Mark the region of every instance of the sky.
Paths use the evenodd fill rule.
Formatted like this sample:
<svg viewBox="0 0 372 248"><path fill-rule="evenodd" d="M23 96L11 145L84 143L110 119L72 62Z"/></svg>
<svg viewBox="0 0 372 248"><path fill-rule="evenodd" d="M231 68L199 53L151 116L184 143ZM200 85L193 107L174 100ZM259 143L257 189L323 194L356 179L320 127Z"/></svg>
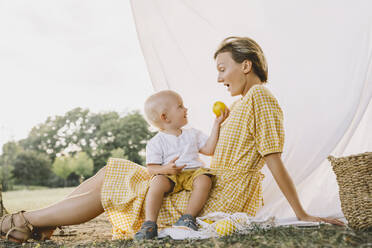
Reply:
<svg viewBox="0 0 372 248"><path fill-rule="evenodd" d="M137 35L129 1L113 0L109 1L41 0L0 0L0 147L8 141L26 138L30 130L36 125L44 122L48 116L63 115L67 112L77 107L88 108L93 112L116 111L123 114L132 110L142 110L143 103L147 97L153 90Z"/></svg>

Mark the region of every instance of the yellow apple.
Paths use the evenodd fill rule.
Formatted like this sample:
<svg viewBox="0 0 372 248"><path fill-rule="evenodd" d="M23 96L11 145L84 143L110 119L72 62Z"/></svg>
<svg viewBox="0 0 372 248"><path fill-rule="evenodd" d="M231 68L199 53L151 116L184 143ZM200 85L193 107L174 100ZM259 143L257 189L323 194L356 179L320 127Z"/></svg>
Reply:
<svg viewBox="0 0 372 248"><path fill-rule="evenodd" d="M224 219L217 222L216 221L215 229L217 233L221 236L229 235L233 233L236 229L236 227L232 221L228 219Z"/></svg>
<svg viewBox="0 0 372 248"><path fill-rule="evenodd" d="M220 101L218 101L214 103L213 107L213 111L217 117L221 115L225 110L226 109L226 105L222 102Z"/></svg>

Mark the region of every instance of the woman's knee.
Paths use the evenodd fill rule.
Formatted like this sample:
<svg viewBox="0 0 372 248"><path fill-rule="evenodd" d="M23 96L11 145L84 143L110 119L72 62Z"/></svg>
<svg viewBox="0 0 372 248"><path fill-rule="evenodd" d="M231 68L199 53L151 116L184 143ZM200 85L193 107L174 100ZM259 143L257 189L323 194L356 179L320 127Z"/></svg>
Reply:
<svg viewBox="0 0 372 248"><path fill-rule="evenodd" d="M106 167L103 167L93 176L91 178L87 179L88 183L94 187L95 188L100 189L102 186L104 181L105 175L105 173Z"/></svg>
<svg viewBox="0 0 372 248"><path fill-rule="evenodd" d="M101 179L102 180L103 180L105 176L106 166L103 167L97 172L95 176Z"/></svg>

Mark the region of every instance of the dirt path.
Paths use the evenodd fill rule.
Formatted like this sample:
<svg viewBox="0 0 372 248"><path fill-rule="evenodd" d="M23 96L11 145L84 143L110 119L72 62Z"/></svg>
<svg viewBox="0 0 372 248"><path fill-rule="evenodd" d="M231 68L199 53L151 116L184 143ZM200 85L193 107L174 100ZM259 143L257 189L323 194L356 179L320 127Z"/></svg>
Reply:
<svg viewBox="0 0 372 248"><path fill-rule="evenodd" d="M69 247L74 247L76 246L94 242L94 241L99 242L111 240L111 225L108 220L106 216L103 214L96 218L86 223L78 225L73 226L63 227L63 232L65 233L60 233L59 228L52 237L52 241L62 246Z"/></svg>

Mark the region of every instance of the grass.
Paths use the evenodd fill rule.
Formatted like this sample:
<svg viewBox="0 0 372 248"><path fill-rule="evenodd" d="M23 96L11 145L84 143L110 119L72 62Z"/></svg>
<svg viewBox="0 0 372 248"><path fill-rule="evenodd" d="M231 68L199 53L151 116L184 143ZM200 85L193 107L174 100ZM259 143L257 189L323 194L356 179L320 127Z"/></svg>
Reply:
<svg viewBox="0 0 372 248"><path fill-rule="evenodd" d="M363 247L372 247L372 239L371 241L372 232L355 232L349 229L325 225L323 225L318 228L303 229L292 227L279 227L265 230L257 228L248 234L237 234L216 239L181 241L176 241L169 239L142 242L124 241L119 242L117 246L113 247L201 247L284 247L354 247L358 246ZM111 247L106 245L98 246L98 243L96 247Z"/></svg>
<svg viewBox="0 0 372 248"><path fill-rule="evenodd" d="M263 248L270 247L278 247L282 248L293 247L353 247L372 247L372 231L355 231L345 228L326 225L322 225L317 228L278 227L266 230L257 228L250 233L245 235L237 234L220 238L201 240L187 240L177 241L168 238L148 241L143 241L139 242L130 240L124 241L107 241L97 243L93 241L83 245L71 246L74 247L100 247L104 248L135 247L148 248L153 247L180 248L195 247L202 248L213 247L217 248L228 247L259 247ZM58 247L71 247L69 246L58 246L52 242L40 243L26 244L22 246L12 245L6 247L26 247L30 248L47 247L51 248Z"/></svg>
<svg viewBox="0 0 372 248"><path fill-rule="evenodd" d="M113 248L126 247L197 247L201 248L206 247L269 247L372 247L372 230L366 231L357 231L344 227L340 227L328 225L320 225L322 226L307 228L285 227L279 227L268 229L264 229L256 228L248 234L236 234L219 238L215 238L203 240L184 240L180 241L169 239L169 238L147 241L136 242L131 240L115 241L110 240L99 242L91 241L87 241L87 243L75 245L60 245L53 241L37 243L29 243L22 245L18 245L1 241L0 247L20 247L35 248L46 247L50 248L61 247L109 247ZM72 191L73 188L62 188L58 189L30 190L12 191L3 193L4 204L11 212L19 210L22 208L29 209L34 209L48 205L61 199Z"/></svg>
<svg viewBox="0 0 372 248"><path fill-rule="evenodd" d="M22 185L16 185L12 186L12 187L11 191L24 190L33 190L48 189L48 187L44 186L38 186L30 185L32 186Z"/></svg>
<svg viewBox="0 0 372 248"><path fill-rule="evenodd" d="M3 203L5 208L10 212L14 212L22 210L32 210L41 208L56 202L62 199L70 193L75 188L68 188L36 189L36 188L31 190L21 189L14 191L3 192Z"/></svg>

